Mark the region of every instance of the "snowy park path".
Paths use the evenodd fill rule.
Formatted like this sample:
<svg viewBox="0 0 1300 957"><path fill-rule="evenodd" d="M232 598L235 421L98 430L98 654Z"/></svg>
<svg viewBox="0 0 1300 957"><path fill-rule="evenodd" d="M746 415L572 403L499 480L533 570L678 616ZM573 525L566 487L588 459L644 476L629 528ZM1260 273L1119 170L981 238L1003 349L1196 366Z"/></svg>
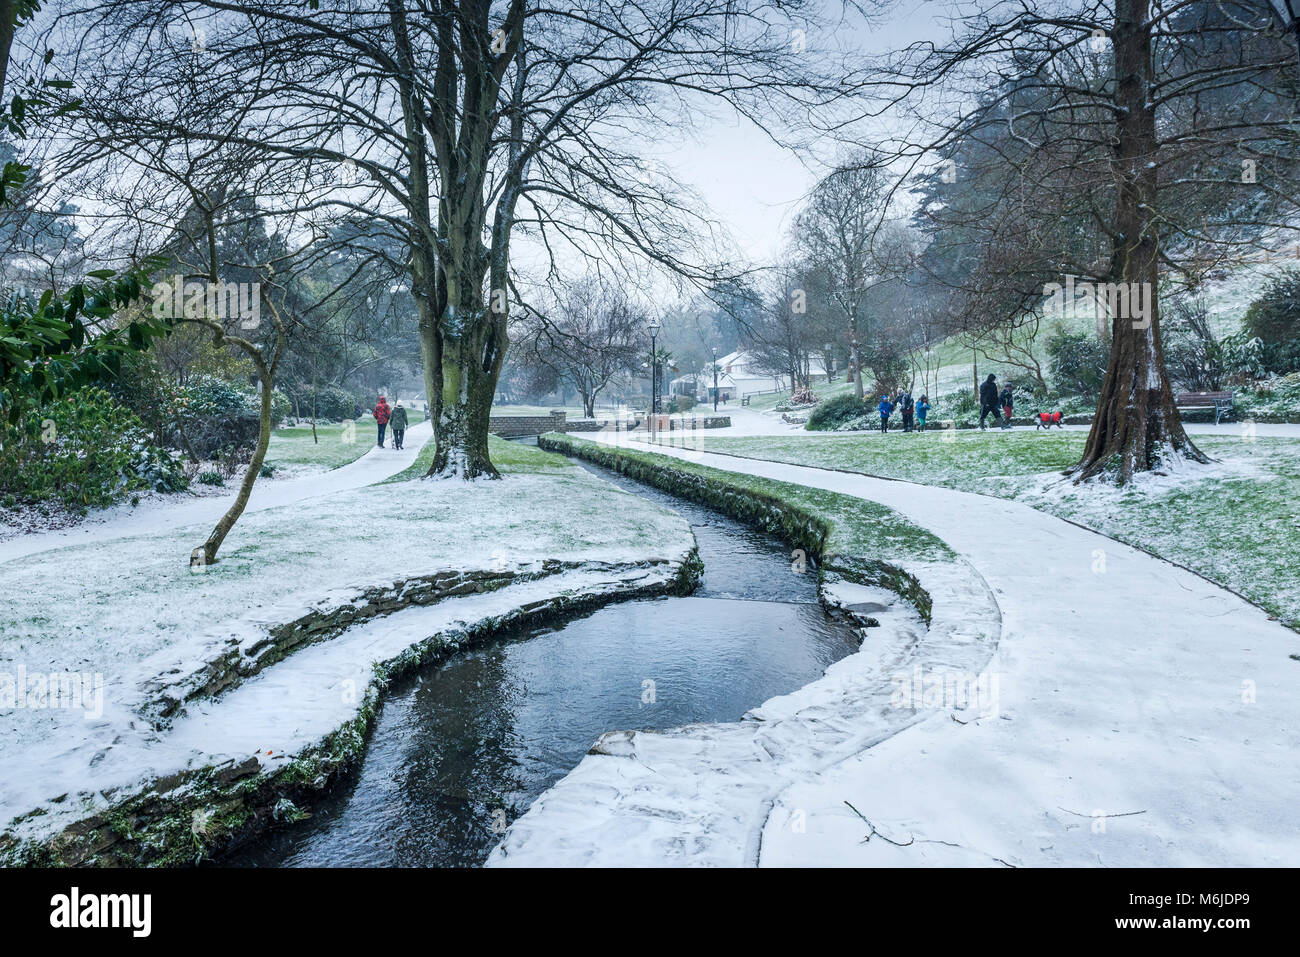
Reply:
<svg viewBox="0 0 1300 957"><path fill-rule="evenodd" d="M997 684L996 715L960 724L944 706L881 741L785 787L754 826L762 865L856 864L860 865L1247 866L1300 864L1300 766L1300 663L1288 657L1300 650L1300 637L1236 595L1174 565L1020 504L942 488L670 447L654 450L718 468L854 495L887 505L943 539L988 582L1002 613L1002 635L987 671ZM572 778L592 802L587 821L624 803L618 759L594 754L539 801L507 846L510 862L564 865L618 857L625 864L679 863L654 856L656 846L640 840L637 821L629 821L622 849L592 849L597 835L567 813L563 792ZM691 804L723 770L702 762L648 786L666 818L689 819ZM617 828L604 827L599 841L619 841ZM706 740L712 732L706 727L684 732Z"/></svg>
<svg viewBox="0 0 1300 957"><path fill-rule="evenodd" d="M229 506L234 494L233 488L231 494L156 504L139 508L121 504L96 517L70 528L14 537L0 543L0 563L63 547L151 534L171 528L204 523L215 523ZM410 427L403 450L376 446L350 464L331 470L277 482L262 480L255 484L244 514L289 505L362 487L385 480L413 464L423 446L432 436L432 423L422 422ZM359 430L358 441L372 441L368 430Z"/></svg>

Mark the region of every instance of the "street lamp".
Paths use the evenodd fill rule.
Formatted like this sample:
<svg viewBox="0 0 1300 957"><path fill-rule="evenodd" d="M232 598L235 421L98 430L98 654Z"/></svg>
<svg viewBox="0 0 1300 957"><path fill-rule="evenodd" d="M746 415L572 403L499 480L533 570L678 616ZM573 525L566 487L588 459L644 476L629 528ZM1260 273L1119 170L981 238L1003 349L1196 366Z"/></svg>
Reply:
<svg viewBox="0 0 1300 957"><path fill-rule="evenodd" d="M657 337L662 327L659 319L652 319L648 325L652 341L651 367L652 379L651 416L657 414L659 410L658 391L659 385L658 374Z"/></svg>
<svg viewBox="0 0 1300 957"><path fill-rule="evenodd" d="M716 414L718 407L718 365L717 361L716 348L712 349L713 363L713 407Z"/></svg>

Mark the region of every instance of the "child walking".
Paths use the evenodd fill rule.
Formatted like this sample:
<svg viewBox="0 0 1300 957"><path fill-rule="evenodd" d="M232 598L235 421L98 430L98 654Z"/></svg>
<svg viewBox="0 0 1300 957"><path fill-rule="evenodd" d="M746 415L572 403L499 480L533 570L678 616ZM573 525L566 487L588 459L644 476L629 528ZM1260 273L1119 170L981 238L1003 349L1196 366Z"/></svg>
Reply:
<svg viewBox="0 0 1300 957"><path fill-rule="evenodd" d="M894 406L891 402L888 395L883 395L878 407L881 421L881 433L887 433L889 418L893 410Z"/></svg>

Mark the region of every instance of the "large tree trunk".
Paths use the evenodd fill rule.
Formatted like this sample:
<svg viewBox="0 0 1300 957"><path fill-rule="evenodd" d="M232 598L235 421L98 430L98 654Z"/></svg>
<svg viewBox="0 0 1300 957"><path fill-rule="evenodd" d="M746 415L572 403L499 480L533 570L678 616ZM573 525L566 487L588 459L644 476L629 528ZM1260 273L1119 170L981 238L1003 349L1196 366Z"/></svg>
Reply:
<svg viewBox="0 0 1300 957"><path fill-rule="evenodd" d="M428 475L438 477L471 479L480 477L499 478L499 474L490 459L488 447L488 428L498 369L483 369L484 329L480 326L471 329L462 339L455 340L434 329L434 360L426 369L426 380L432 374L429 394L433 397L432 416L434 428L435 454Z"/></svg>
<svg viewBox="0 0 1300 957"><path fill-rule="evenodd" d="M426 380L432 400L435 452L428 476L468 479L501 477L489 457L488 436L490 413L505 352L506 318L504 310L494 311L482 301L482 272L469 270L478 275L460 276L447 275L447 305L440 321L430 322L428 329L421 327L422 340L432 340L422 350L426 357ZM450 270L454 263L444 262L444 268Z"/></svg>
<svg viewBox="0 0 1300 957"><path fill-rule="evenodd" d="M1207 459L1188 439L1176 408L1163 357L1159 327L1158 286L1159 243L1154 214L1157 205L1156 132L1154 109L1148 101L1151 73L1151 43L1148 0L1117 0L1113 38L1119 114L1113 167L1118 189L1115 241L1111 266L1111 280L1133 290L1149 289L1150 315L1134 318L1135 310L1117 310L1112 319L1112 343L1107 373L1082 459L1068 471L1077 481L1103 475L1122 485L1139 472L1156 470L1173 457L1182 456L1203 462Z"/></svg>

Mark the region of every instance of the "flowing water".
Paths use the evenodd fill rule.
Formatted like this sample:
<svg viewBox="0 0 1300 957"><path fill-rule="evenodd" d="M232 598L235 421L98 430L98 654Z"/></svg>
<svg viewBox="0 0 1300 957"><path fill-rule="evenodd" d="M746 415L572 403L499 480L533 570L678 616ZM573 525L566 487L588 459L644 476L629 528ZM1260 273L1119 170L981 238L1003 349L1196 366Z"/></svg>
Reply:
<svg viewBox="0 0 1300 957"><path fill-rule="evenodd" d="M607 471L583 465L617 485L678 512L692 525L704 565L703 584L691 597L623 602L557 625L508 633L393 683L386 694L359 772L314 806L311 819L274 832L222 863L246 866L475 866L483 861L508 823L579 762L600 733L613 730L664 728L695 722L733 721L768 698L791 691L819 677L830 664L858 649L857 635L849 625L828 618L817 603L815 572L795 573L783 544L717 513Z"/></svg>

